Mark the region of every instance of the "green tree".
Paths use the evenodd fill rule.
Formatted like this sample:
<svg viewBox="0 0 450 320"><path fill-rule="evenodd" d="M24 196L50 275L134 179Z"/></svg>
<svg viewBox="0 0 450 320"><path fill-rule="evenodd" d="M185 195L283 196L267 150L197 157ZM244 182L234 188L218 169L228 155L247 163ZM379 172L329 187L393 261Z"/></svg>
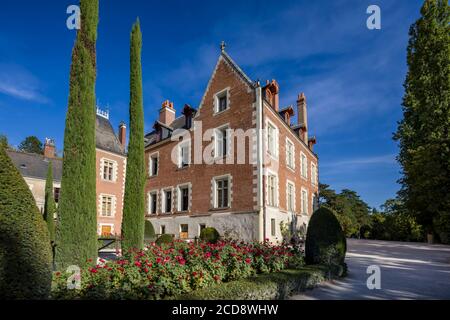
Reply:
<svg viewBox="0 0 450 320"><path fill-rule="evenodd" d="M43 145L41 141L35 136L28 136L19 144L18 148L21 152L22 151L30 153L43 154Z"/></svg>
<svg viewBox="0 0 450 320"><path fill-rule="evenodd" d="M8 156L4 148L0 148L0 272L0 298L5 299L44 299L48 297L51 288L52 268L52 256L47 228L28 186Z"/></svg>
<svg viewBox="0 0 450 320"><path fill-rule="evenodd" d="M50 241L55 241L55 232L54 215L56 211L56 207L54 199L53 188L53 166L52 162L49 162L45 187L45 194L44 215L44 219L46 222L50 237Z"/></svg>
<svg viewBox="0 0 450 320"><path fill-rule="evenodd" d="M437 232L443 238L450 238L450 219L445 219L450 211L450 148L450 26L450 10L447 0L426 0L421 9L421 17L410 27L407 54L408 71L404 85L405 91L403 99L403 118L399 123L394 139L399 140L400 150L398 158L402 168L403 174L400 180L402 187L399 194L411 216L416 217L428 232Z"/></svg>
<svg viewBox="0 0 450 320"><path fill-rule="evenodd" d="M9 147L9 145L8 141L7 136L3 135L2 133L0 136L0 148L5 148L5 149Z"/></svg>
<svg viewBox="0 0 450 320"><path fill-rule="evenodd" d="M128 150L124 201L122 231L122 250L126 251L132 248L142 249L144 240L144 203L145 199L144 192L145 182L144 135L142 81L141 52L142 38L139 20L133 25L131 34L130 57L130 103L129 107L130 119L130 134Z"/></svg>
<svg viewBox="0 0 450 320"><path fill-rule="evenodd" d="M72 55L72 62L70 74L70 87L64 139L64 152L60 202L59 203L57 233L56 239L57 245L56 260L58 268L70 265L84 265L88 259L96 259L97 255L96 188L95 145L95 91L96 69L96 47L98 16L98 0L80 0L81 28L78 32Z"/></svg>

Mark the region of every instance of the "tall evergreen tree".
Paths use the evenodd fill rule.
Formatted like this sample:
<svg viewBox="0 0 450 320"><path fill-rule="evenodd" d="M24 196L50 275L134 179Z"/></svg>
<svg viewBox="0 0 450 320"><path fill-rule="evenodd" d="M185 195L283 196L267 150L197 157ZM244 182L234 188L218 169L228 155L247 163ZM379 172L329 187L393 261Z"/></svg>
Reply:
<svg viewBox="0 0 450 320"><path fill-rule="evenodd" d="M95 90L96 68L96 47L98 16L98 0L80 0L81 28L77 33L76 41L72 53L72 62L70 74L70 89L64 139L64 153L60 200L58 214L56 263L58 268L70 265L84 265L88 259L97 259L96 195L95 138Z"/></svg>
<svg viewBox="0 0 450 320"><path fill-rule="evenodd" d="M142 92L142 77L141 56L142 38L139 21L138 19L132 28L131 34L130 57L130 103L129 107L130 119L130 133L127 162L122 229L122 250L125 251L131 248L142 248L144 239L144 190L145 184L144 143L143 101Z"/></svg>
<svg viewBox="0 0 450 320"><path fill-rule="evenodd" d="M43 145L41 141L35 136L28 136L19 144L18 149L25 152L31 153L42 154L43 152Z"/></svg>
<svg viewBox="0 0 450 320"><path fill-rule="evenodd" d="M30 189L8 156L4 147L0 147L0 278L0 299L44 299L48 297L51 288L52 268L51 262L52 257L48 232Z"/></svg>
<svg viewBox="0 0 450 320"><path fill-rule="evenodd" d="M56 211L56 207L54 199L53 188L53 165L50 161L48 168L46 181L45 188L45 194L44 215L44 219L46 222L50 237L50 241L55 241L55 233L54 214Z"/></svg>
<svg viewBox="0 0 450 320"><path fill-rule="evenodd" d="M450 135L449 131L450 123L450 12L447 0L426 0L421 9L421 16L411 27L409 33L409 42L407 50L407 63L409 68L404 85L405 91L403 102L403 120L399 122L399 126L394 138L399 141L400 151L398 158L404 174L400 180L402 187L399 194L409 213L417 218L420 223L425 226L428 232L437 231L441 238L450 237Z"/></svg>

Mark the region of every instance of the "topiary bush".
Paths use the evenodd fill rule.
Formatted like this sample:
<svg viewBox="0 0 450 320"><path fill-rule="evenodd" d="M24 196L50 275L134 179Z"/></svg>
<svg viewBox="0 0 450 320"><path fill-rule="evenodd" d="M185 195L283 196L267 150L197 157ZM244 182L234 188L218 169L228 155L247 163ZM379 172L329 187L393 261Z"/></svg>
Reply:
<svg viewBox="0 0 450 320"><path fill-rule="evenodd" d="M219 240L220 236L220 235L216 229L212 227L207 227L202 230L200 234L200 239L208 243L215 243Z"/></svg>
<svg viewBox="0 0 450 320"><path fill-rule="evenodd" d="M344 265L346 250L346 239L341 227L334 213L329 209L323 207L314 212L310 220L307 232L305 247L305 260L307 264Z"/></svg>
<svg viewBox="0 0 450 320"><path fill-rule="evenodd" d="M28 186L7 155L4 148L0 147L0 269L0 299L44 299L48 297L51 288L52 272L52 253L50 245L50 239L46 224L36 205L32 194Z"/></svg>
<svg viewBox="0 0 450 320"><path fill-rule="evenodd" d="M145 223L144 240L147 242L152 242L154 241L156 237L154 228L152 223L148 220L146 220Z"/></svg>
<svg viewBox="0 0 450 320"><path fill-rule="evenodd" d="M166 244L174 242L173 241L173 235L167 234L163 234L155 241L156 245L161 246L162 244Z"/></svg>

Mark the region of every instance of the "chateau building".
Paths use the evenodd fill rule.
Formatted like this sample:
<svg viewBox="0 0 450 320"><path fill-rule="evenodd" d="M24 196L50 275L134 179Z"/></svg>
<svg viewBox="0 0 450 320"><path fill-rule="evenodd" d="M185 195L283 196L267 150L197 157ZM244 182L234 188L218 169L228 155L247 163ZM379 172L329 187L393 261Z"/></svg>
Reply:
<svg viewBox="0 0 450 320"><path fill-rule="evenodd" d="M274 79L262 85L257 81L252 81L231 58L222 44L221 52L198 108L184 105L178 118L173 103L167 100L163 103L152 131L145 136L147 173L146 194L147 199L146 216L153 224L157 234L173 234L178 238L193 238L199 235L202 229L210 226L216 228L220 234L244 240L268 240L279 242L283 237L282 232L285 228L295 232L305 227L318 202L318 158L312 149L317 139L308 136L306 96L302 93L298 95L296 106L279 107L279 85ZM296 111L298 116L297 123L290 122Z"/></svg>
<svg viewBox="0 0 450 320"><path fill-rule="evenodd" d="M125 147L126 135L126 127L122 122L119 127L119 133L117 137L109 120L109 113L97 108L96 125L96 174L97 216L98 234L109 235L115 234L119 235L121 231L123 200L125 181L126 159ZM62 159L56 156L54 141L46 138L43 155L11 150L6 151L26 181L36 201L38 208L43 212L45 200L45 185L47 172L49 163L53 165L53 184L55 201L57 204L59 200L62 172Z"/></svg>

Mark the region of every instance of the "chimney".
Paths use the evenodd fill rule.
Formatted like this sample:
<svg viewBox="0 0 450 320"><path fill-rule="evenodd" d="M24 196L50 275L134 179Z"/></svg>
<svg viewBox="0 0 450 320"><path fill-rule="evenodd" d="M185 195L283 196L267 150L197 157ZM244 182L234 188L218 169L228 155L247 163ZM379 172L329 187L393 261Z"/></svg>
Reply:
<svg viewBox="0 0 450 320"><path fill-rule="evenodd" d="M123 148L125 148L126 140L126 126L124 122L122 121L119 125L119 136L118 136L120 144L121 144Z"/></svg>
<svg viewBox="0 0 450 320"><path fill-rule="evenodd" d="M175 110L173 106L173 102L168 101L170 100L166 100L162 103L162 107L160 110L159 121L164 124L168 126L175 120Z"/></svg>
<svg viewBox="0 0 450 320"><path fill-rule="evenodd" d="M306 144L308 141L308 136L307 115L307 111L306 98L304 94L305 93L302 93L298 95L297 104L298 124L299 125L303 125L304 129L301 131L303 140Z"/></svg>
<svg viewBox="0 0 450 320"><path fill-rule="evenodd" d="M279 86L275 79L270 82L267 79L266 86L266 98L271 104L274 110L278 112L279 110Z"/></svg>
<svg viewBox="0 0 450 320"><path fill-rule="evenodd" d="M49 138L45 138L44 151L44 157L49 158L55 158L55 145L54 140Z"/></svg>

